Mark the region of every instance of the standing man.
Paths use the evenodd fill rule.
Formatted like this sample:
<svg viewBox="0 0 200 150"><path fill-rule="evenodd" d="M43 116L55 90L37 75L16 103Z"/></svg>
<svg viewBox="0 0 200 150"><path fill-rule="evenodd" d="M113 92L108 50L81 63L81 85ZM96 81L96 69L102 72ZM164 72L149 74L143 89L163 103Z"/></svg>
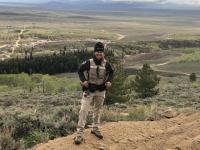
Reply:
<svg viewBox="0 0 200 150"><path fill-rule="evenodd" d="M99 42L95 44L94 50L94 54L93 58L86 61L82 63L80 67L78 72L80 80L81 80L83 89L83 94L81 102L81 108L79 114L79 119L77 127L77 135L74 139L74 143L77 144L81 144L84 138L83 137L83 133L86 122L86 120L91 103L95 104L94 105L93 114L93 127L91 131L92 135L93 134L100 139L103 139L103 135L101 133L99 129L101 110L104 102L106 91L106 89L110 88L112 84L111 83L113 76L113 70L110 64L106 61L104 51L104 44L100 42Z"/></svg>

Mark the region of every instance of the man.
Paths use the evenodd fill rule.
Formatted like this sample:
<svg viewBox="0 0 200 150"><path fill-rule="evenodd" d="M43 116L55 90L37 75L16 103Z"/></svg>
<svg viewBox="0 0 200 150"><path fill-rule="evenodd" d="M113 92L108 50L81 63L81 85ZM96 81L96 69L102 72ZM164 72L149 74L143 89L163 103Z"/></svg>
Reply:
<svg viewBox="0 0 200 150"><path fill-rule="evenodd" d="M83 137L83 132L86 122L86 120L91 103L95 104L94 105L93 114L93 126L91 132L93 134L99 139L103 139L103 135L101 133L99 129L100 119L100 112L104 102L106 91L106 89L110 88L112 84L111 83L113 76L113 70L110 64L106 61L104 51L104 47L103 43L99 42L95 44L94 50L94 54L93 58L86 61L82 63L80 67L78 72L80 80L81 80L83 89L83 94L81 102L81 108L79 114L79 119L77 127L77 135L74 139L74 143L77 144L81 144L84 138Z"/></svg>

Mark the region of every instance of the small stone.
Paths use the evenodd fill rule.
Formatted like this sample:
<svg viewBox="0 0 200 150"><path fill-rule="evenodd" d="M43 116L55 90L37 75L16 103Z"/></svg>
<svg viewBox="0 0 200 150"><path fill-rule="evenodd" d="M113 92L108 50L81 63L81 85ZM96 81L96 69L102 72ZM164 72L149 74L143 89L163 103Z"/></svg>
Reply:
<svg viewBox="0 0 200 150"><path fill-rule="evenodd" d="M151 139L152 138L156 137L154 135L150 135Z"/></svg>
<svg viewBox="0 0 200 150"><path fill-rule="evenodd" d="M115 139L112 140L116 143L119 143L119 140Z"/></svg>
<svg viewBox="0 0 200 150"><path fill-rule="evenodd" d="M106 148L107 147L103 144L100 144L98 147L99 150L105 150Z"/></svg>
<svg viewBox="0 0 200 150"><path fill-rule="evenodd" d="M177 146L175 149L176 150L183 150L181 148Z"/></svg>
<svg viewBox="0 0 200 150"><path fill-rule="evenodd" d="M167 118L173 118L177 116L177 112L174 110L170 108L169 108L163 112L162 115L163 116Z"/></svg>
<svg viewBox="0 0 200 150"><path fill-rule="evenodd" d="M120 141L120 143L125 144L127 143L127 139L124 139Z"/></svg>
<svg viewBox="0 0 200 150"><path fill-rule="evenodd" d="M99 147L99 150L105 150L105 147Z"/></svg>
<svg viewBox="0 0 200 150"><path fill-rule="evenodd" d="M199 150L200 144L200 139L196 139L198 140L194 140L192 143L191 148L193 150Z"/></svg>
<svg viewBox="0 0 200 150"><path fill-rule="evenodd" d="M133 142L134 140L130 138L129 137L128 141Z"/></svg>

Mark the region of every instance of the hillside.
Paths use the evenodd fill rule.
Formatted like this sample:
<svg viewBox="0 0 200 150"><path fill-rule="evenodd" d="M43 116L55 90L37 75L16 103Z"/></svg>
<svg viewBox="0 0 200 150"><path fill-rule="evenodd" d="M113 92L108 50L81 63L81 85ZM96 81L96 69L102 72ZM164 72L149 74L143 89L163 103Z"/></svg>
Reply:
<svg viewBox="0 0 200 150"><path fill-rule="evenodd" d="M119 122L107 123L102 126L102 131L104 135L104 140L99 140L94 137L90 134L90 130L86 130L86 140L84 144L77 146L72 143L74 135L70 135L70 136L50 141L47 143L38 145L31 150L87 150L131 150L135 149L142 150L187 150L199 150L200 146L200 116L198 112L194 114L181 114L174 118L170 119L165 119L157 121L150 121L128 122Z"/></svg>

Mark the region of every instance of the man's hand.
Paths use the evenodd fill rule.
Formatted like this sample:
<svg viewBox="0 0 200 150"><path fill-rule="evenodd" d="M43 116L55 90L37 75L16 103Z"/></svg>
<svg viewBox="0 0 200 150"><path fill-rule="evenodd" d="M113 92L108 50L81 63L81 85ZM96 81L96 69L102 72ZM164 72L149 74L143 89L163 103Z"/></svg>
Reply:
<svg viewBox="0 0 200 150"><path fill-rule="evenodd" d="M82 81L82 85L87 88L88 88L89 84L88 81L84 81L83 83Z"/></svg>
<svg viewBox="0 0 200 150"><path fill-rule="evenodd" d="M112 85L112 83L110 82L106 82L105 85L108 90Z"/></svg>

